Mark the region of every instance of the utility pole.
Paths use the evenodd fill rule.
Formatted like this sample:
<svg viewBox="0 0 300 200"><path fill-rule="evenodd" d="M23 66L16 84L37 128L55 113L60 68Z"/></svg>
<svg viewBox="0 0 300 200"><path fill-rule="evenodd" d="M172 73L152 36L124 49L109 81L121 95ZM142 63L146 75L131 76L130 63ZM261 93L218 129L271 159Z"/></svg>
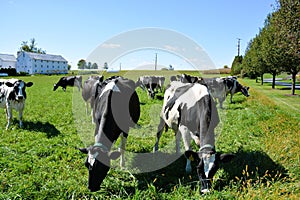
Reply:
<svg viewBox="0 0 300 200"><path fill-rule="evenodd" d="M157 54L156 52L155 59L155 72L157 69Z"/></svg>
<svg viewBox="0 0 300 200"><path fill-rule="evenodd" d="M240 40L242 39L238 38L237 37L238 42L238 46L237 44L238 50L238 57L240 54Z"/></svg>

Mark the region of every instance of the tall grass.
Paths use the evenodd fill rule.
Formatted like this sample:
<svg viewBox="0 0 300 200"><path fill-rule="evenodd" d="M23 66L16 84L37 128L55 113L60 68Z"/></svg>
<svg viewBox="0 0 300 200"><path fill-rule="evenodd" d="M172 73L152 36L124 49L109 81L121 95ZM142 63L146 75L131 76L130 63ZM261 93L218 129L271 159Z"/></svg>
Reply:
<svg viewBox="0 0 300 200"><path fill-rule="evenodd" d="M87 181L88 173L84 165L85 156L74 148L93 144L94 126L91 122L91 117L85 113L85 105L77 88L68 88L65 93L59 88L56 92L52 91L53 85L61 76L34 76L20 78L26 81L31 81L35 84L27 90L27 100L24 115L24 128L18 128L17 113L14 112L14 119L11 127L7 132L5 128L6 124L5 111L0 116L0 199L197 199L201 198L210 199L299 199L300 195L299 187L300 169L300 163L299 112L290 108L275 98L283 98L288 105L298 104L293 97L286 96L282 97L281 90L274 90L270 91L251 80L242 80L244 84L250 86L251 95L248 99L240 94L235 95L233 105L227 99L224 105L225 109L219 111L221 122L216 130L217 136L216 151L236 153L236 158L230 163L223 165L217 173L213 182L213 190L210 194L203 196L199 193L198 179L194 168L192 175L186 175L184 171L185 165L185 157L175 157L175 138L172 130L162 134L159 154L151 154L154 143L163 94L161 93L153 100L147 97L146 93L140 89L137 90L141 103L142 114L137 126L130 131L127 143L126 162L126 170L118 168L118 161L113 162L113 166L103 183L99 192L90 193L87 188ZM121 72L126 76L135 80L142 72ZM159 167L162 162L169 163L169 165ZM156 165L158 170L151 171ZM118 148L118 141L113 148ZM146 172L141 173L144 169L150 169Z"/></svg>

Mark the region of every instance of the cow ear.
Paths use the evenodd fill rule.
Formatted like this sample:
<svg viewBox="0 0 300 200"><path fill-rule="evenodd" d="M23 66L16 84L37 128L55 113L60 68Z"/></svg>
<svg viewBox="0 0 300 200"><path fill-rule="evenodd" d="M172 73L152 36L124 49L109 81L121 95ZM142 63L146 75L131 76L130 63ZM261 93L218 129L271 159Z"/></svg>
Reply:
<svg viewBox="0 0 300 200"><path fill-rule="evenodd" d="M228 153L226 154L221 154L220 157L220 161L224 163L231 161L235 156L235 154Z"/></svg>
<svg viewBox="0 0 300 200"><path fill-rule="evenodd" d="M9 82L5 82L5 85L9 87L13 87L15 85L13 83Z"/></svg>
<svg viewBox="0 0 300 200"><path fill-rule="evenodd" d="M185 154L185 157L191 161L194 161L199 159L199 157L198 153L190 150L186 151L185 150L184 156Z"/></svg>
<svg viewBox="0 0 300 200"><path fill-rule="evenodd" d="M120 157L121 153L118 151L113 151L115 152L110 152L108 153L108 157L113 160L115 160Z"/></svg>
<svg viewBox="0 0 300 200"><path fill-rule="evenodd" d="M27 84L26 82L26 87L31 87L33 84L33 82L28 82Z"/></svg>
<svg viewBox="0 0 300 200"><path fill-rule="evenodd" d="M103 82L104 76L100 76L99 79L100 82Z"/></svg>
<svg viewBox="0 0 300 200"><path fill-rule="evenodd" d="M247 87L247 90L251 89L249 88L251 87Z"/></svg>
<svg viewBox="0 0 300 200"><path fill-rule="evenodd" d="M79 150L83 153L86 154L88 154L88 149L86 148L76 148Z"/></svg>

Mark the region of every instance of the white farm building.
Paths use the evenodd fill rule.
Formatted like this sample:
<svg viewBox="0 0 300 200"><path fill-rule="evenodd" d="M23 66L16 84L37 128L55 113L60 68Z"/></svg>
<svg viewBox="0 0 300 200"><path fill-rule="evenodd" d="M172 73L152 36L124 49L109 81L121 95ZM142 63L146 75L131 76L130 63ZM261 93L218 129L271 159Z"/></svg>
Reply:
<svg viewBox="0 0 300 200"><path fill-rule="evenodd" d="M14 55L8 54L0 54L0 68L5 68L9 69L10 68L16 68L16 57Z"/></svg>
<svg viewBox="0 0 300 200"><path fill-rule="evenodd" d="M18 73L23 72L30 74L67 74L68 72L68 63L66 59L59 55L41 54L34 53L28 52L18 52L16 70Z"/></svg>

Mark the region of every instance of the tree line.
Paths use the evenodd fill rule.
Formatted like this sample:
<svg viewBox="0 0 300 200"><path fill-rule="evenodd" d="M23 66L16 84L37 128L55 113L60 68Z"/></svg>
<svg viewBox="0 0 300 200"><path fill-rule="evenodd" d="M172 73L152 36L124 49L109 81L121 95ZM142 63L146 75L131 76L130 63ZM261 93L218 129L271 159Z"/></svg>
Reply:
<svg viewBox="0 0 300 200"><path fill-rule="evenodd" d="M292 87L291 92L293 96L295 93L296 76L300 69L300 0L277 0L272 13L268 15L265 21L264 26L254 38L250 40L247 46L244 57L240 56L236 56L232 64L232 74L245 74L252 78L261 78L261 82L263 83L263 76L266 72L272 74L273 79L272 84L272 88L275 88L275 77L282 72L286 72L292 76Z"/></svg>
<svg viewBox="0 0 300 200"><path fill-rule="evenodd" d="M77 64L79 70L80 69L98 69L98 67L97 63L86 62L86 60L82 59L80 59Z"/></svg>

